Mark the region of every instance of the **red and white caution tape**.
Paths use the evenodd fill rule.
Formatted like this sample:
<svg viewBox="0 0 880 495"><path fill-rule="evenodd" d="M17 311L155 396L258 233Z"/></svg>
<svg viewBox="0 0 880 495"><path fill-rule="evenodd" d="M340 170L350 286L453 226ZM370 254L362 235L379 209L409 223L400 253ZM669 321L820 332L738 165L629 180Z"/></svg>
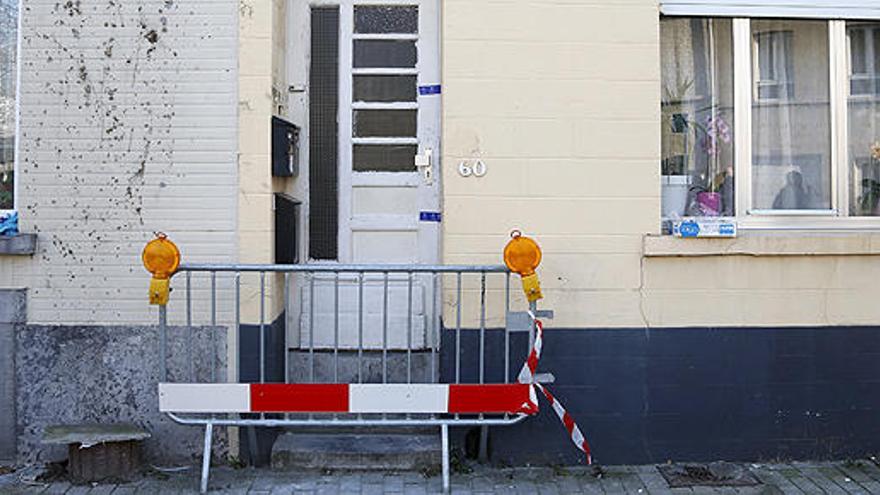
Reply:
<svg viewBox="0 0 880 495"><path fill-rule="evenodd" d="M535 325L536 331L534 345L519 375L518 380L521 384L531 384L542 392L566 429L572 441L578 449L585 453L588 465L592 463L591 452L589 444L572 417L565 409L563 405L543 386L535 381L536 373L542 350L544 329L542 323L533 313L528 312Z"/></svg>

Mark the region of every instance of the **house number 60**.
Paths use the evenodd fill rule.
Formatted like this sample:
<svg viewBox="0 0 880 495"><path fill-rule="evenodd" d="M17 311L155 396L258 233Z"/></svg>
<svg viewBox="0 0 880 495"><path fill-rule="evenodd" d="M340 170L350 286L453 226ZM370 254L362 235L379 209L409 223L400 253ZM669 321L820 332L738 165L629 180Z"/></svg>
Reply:
<svg viewBox="0 0 880 495"><path fill-rule="evenodd" d="M463 177L468 177L472 176L477 177L482 177L486 175L487 171L487 166L482 160L478 159L471 164L468 161L464 160L459 163L459 174Z"/></svg>

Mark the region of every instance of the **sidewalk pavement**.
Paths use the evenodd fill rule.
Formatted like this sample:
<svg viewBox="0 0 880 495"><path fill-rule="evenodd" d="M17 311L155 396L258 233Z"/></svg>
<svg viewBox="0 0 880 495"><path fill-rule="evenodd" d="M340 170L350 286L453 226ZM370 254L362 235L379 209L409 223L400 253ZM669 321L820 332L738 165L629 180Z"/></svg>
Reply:
<svg viewBox="0 0 880 495"><path fill-rule="evenodd" d="M464 469L452 476L452 494L496 494L500 495L533 494L726 494L880 494L880 468L870 460L840 462L748 464L748 468L763 484L756 486L735 488L725 487L670 488L655 466L610 466L599 470L583 467L537 468L491 468L480 466ZM427 477L419 473L349 472L280 472L264 469L223 467L212 468L210 493L275 495L280 494L428 494L441 493L441 478L436 476ZM0 476L0 494L37 494L98 495L198 493L198 469L194 467L182 471L169 473L153 470L137 481L121 484L72 485L63 479L47 483L31 481L20 472Z"/></svg>

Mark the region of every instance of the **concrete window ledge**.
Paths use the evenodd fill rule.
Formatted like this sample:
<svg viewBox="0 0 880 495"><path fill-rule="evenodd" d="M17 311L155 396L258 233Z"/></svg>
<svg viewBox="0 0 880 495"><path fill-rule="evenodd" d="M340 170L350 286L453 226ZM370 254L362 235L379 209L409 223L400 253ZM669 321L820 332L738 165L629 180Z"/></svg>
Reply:
<svg viewBox="0 0 880 495"><path fill-rule="evenodd" d="M0 236L0 255L33 255L36 250L36 244L37 234L19 234L14 236Z"/></svg>
<svg viewBox="0 0 880 495"><path fill-rule="evenodd" d="M643 253L645 257L686 257L709 256L851 256L880 255L880 233L842 233L838 234L820 233L813 234L800 232L796 233L741 233L739 237L731 239L684 239L671 236L646 235L643 239Z"/></svg>

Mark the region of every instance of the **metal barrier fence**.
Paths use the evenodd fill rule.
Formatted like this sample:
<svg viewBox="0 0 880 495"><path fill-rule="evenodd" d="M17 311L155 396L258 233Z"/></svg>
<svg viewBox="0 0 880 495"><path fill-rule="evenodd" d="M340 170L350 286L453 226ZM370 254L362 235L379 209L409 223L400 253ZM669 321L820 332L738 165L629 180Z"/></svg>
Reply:
<svg viewBox="0 0 880 495"><path fill-rule="evenodd" d="M283 331L283 381L288 384L292 374L300 374L293 383L439 383L441 332L451 332L444 340L455 348L445 350L447 382L460 383L463 379L463 332L476 332L476 364L476 375L467 377L473 383L487 383L487 362L502 368L503 383L510 383L511 372L518 370L534 340L534 319L524 318L528 312L510 312L510 273L505 266L430 265L307 265L189 264L180 266L176 274L185 276L186 320L185 356L189 383L198 383L192 337L199 322L194 321L194 278L209 279L208 298L200 287L201 303L211 305L206 317L216 338L219 331L218 312L226 309L218 305L218 282L227 279L234 296L219 298L233 305L233 339L247 327L258 333L258 382L267 382L267 365L280 365L267 361L266 336L272 324L268 319L267 300L280 281L283 313L286 319ZM483 426L480 445L481 455L485 452L488 426L510 425L526 419L524 414L295 414L242 416L219 411L215 414L183 414L168 411L168 417L181 424L205 426L206 430L202 477L203 492L207 484L213 426L440 426L441 433L444 490L449 486L448 426ZM166 307L159 307L161 382L167 382L168 330ZM243 325L242 297L243 286L259 298L255 318ZM219 344L213 339L210 353L210 383L230 380L230 373L218 373ZM529 348L511 353L511 332L529 331ZM500 348L487 348L487 333L503 331ZM290 342L291 325L299 329L297 342ZM258 283L243 283L242 276L257 276ZM251 364L235 362L233 368L240 376L243 364ZM541 376L537 381L552 382L552 376ZM239 342L232 345L237 361ZM511 370L511 355L516 356L515 369ZM529 308L533 317L537 312L533 302ZM371 366L382 370L370 375ZM490 311L493 328L489 328Z"/></svg>

